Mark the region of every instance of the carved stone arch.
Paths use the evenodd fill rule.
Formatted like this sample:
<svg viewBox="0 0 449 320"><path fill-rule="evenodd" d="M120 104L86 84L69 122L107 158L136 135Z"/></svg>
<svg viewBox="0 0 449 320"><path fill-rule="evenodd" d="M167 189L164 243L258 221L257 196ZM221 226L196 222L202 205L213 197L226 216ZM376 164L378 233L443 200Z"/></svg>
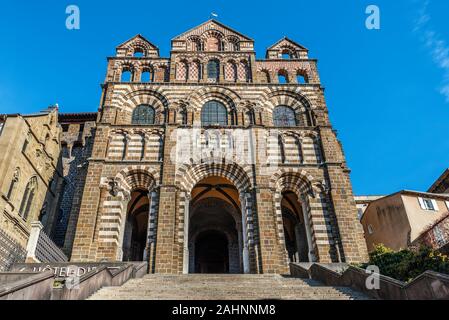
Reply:
<svg viewBox="0 0 449 320"><path fill-rule="evenodd" d="M300 197L304 195L309 195L315 198L315 194L313 189L312 184L315 180L314 177L308 174L307 171L297 168L282 168L272 175L269 185L271 189L281 193L290 189L290 191L297 193L297 196Z"/></svg>
<svg viewBox="0 0 449 320"><path fill-rule="evenodd" d="M295 76L298 77L299 75L303 76L307 84L310 80L311 76L311 72L310 68L309 68L300 67L295 69Z"/></svg>
<svg viewBox="0 0 449 320"><path fill-rule="evenodd" d="M223 39L225 37L223 33L220 31L216 29L209 29L211 30L206 30L203 34L202 32L201 38L206 39L210 37L215 37Z"/></svg>
<svg viewBox="0 0 449 320"><path fill-rule="evenodd" d="M309 101L307 98L297 93L287 90L277 90L269 93L267 96L263 101L265 109L268 111L268 116L272 118L272 114L275 108L279 106L286 106L291 108L295 111L295 115L298 123L301 126L315 126L315 117Z"/></svg>
<svg viewBox="0 0 449 320"><path fill-rule="evenodd" d="M139 68L139 63L136 61L126 60L124 61L119 61L116 65L116 70L115 81L120 82L122 81L122 74L125 72L129 72L131 73L131 77L130 82L132 82L135 80L136 72Z"/></svg>
<svg viewBox="0 0 449 320"><path fill-rule="evenodd" d="M227 50L230 51L240 51L240 40L237 36L233 35L228 35L225 40L227 45ZM229 50L232 49L234 50Z"/></svg>
<svg viewBox="0 0 449 320"><path fill-rule="evenodd" d="M306 107L312 109L317 109L317 107L311 102L309 98L304 95L301 91L301 88L288 88L284 89L272 88L268 88L262 92L260 99L263 101L265 101L269 100L274 97L279 96L286 96L291 98L300 102Z"/></svg>
<svg viewBox="0 0 449 320"><path fill-rule="evenodd" d="M184 164L177 169L175 177L175 184L181 189L190 194L197 183L208 177L217 176L225 178L232 182L239 191L240 194L243 194L252 188L252 183L250 178L251 174L251 167L249 166L242 167L234 163L226 164L228 163L221 163L209 162L211 163L193 164Z"/></svg>
<svg viewBox="0 0 449 320"><path fill-rule="evenodd" d="M290 57L290 59L295 59L300 58L297 55L297 49L294 47L286 44L282 46L281 46L279 51L280 51L281 54L288 53Z"/></svg>
<svg viewBox="0 0 449 320"><path fill-rule="evenodd" d="M165 96L158 92L153 90L134 90L119 97L117 105L118 109L128 114L124 117L128 120L128 123L131 123L131 115L134 109L140 105L149 105L153 107L155 111L155 124L160 124L164 123L169 104Z"/></svg>
<svg viewBox="0 0 449 320"><path fill-rule="evenodd" d="M200 110L207 101L213 100L213 97L224 101L229 111L235 109L235 106L239 104L241 100L240 96L235 92L227 88L218 86L213 86L209 87L204 87L200 89L195 91L188 97L186 101L196 110Z"/></svg>
<svg viewBox="0 0 449 320"><path fill-rule="evenodd" d="M203 51L204 49L204 41L200 37L196 35L191 35L187 40L187 42L190 47L187 48L187 50L192 51Z"/></svg>
<svg viewBox="0 0 449 320"><path fill-rule="evenodd" d="M148 166L132 166L126 168L122 170L116 175L114 179L120 189L124 190L129 193L134 190L139 189L144 189L150 191L158 187L160 179L159 171L155 169Z"/></svg>
<svg viewBox="0 0 449 320"><path fill-rule="evenodd" d="M146 70L151 72L154 73L155 68L153 64L150 62L142 62L140 65L140 67L143 73Z"/></svg>

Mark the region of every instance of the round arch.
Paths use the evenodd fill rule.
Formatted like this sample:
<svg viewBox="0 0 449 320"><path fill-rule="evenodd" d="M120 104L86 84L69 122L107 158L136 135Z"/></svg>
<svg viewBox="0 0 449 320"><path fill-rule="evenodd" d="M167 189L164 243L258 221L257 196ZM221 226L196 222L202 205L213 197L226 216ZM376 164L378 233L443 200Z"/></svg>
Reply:
<svg viewBox="0 0 449 320"><path fill-rule="evenodd" d="M153 107L155 111L155 124L162 124L165 120L165 116L167 112L169 103L165 96L158 92L153 90L135 90L122 95L114 99L114 103L115 107L122 112L126 113L125 119L126 124L131 123L131 119L132 113L138 106L143 105L149 105Z"/></svg>
<svg viewBox="0 0 449 320"><path fill-rule="evenodd" d="M195 185L202 180L211 176L217 176L225 178L234 184L241 194L245 193L248 189L252 188L252 184L247 171L235 163L231 164L204 163L202 164L186 164L180 167L177 171L175 179L176 185L190 194Z"/></svg>
<svg viewBox="0 0 449 320"><path fill-rule="evenodd" d="M188 97L186 101L196 110L200 110L207 101L216 99L222 101L228 109L228 112L230 112L241 102L241 98L238 94L231 90L223 87L217 86L210 87L204 87L200 89L195 91Z"/></svg>
<svg viewBox="0 0 449 320"><path fill-rule="evenodd" d="M133 167L128 167L122 170L115 176L115 180L122 189L130 192L136 189L144 189L150 191L157 187L159 179L159 171L148 166L131 166Z"/></svg>

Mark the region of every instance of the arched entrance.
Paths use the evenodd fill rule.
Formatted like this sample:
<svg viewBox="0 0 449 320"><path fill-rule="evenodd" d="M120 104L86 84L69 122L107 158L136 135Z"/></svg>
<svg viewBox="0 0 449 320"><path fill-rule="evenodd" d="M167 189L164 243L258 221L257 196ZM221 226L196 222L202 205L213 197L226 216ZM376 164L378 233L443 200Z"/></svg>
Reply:
<svg viewBox="0 0 449 320"><path fill-rule="evenodd" d="M224 178L218 177L209 177L199 182L192 190L190 205L188 241L189 255L189 273L232 273L234 274L243 272L243 259L241 254L243 246L241 208L239 197L239 192L231 182Z"/></svg>
<svg viewBox="0 0 449 320"><path fill-rule="evenodd" d="M306 224L302 207L295 193L287 191L283 193L282 201L281 204L283 220L285 244L288 255L289 262L310 262L309 252L308 237L306 229Z"/></svg>
<svg viewBox="0 0 449 320"><path fill-rule="evenodd" d="M148 191L142 190L136 190L131 193L131 199L128 204L127 214L123 242L123 261L143 261L144 259L145 251L147 243L148 222L149 210L149 202Z"/></svg>

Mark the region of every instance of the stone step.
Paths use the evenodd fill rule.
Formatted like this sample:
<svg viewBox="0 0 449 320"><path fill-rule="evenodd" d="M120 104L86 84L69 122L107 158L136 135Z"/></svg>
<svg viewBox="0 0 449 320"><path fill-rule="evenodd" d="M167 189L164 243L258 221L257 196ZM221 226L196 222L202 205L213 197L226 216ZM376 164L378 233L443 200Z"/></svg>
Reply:
<svg viewBox="0 0 449 320"><path fill-rule="evenodd" d="M122 286L105 288L93 295L90 300L338 300L367 299L364 295L347 288L326 287L315 281L275 275L148 275L143 278L131 280Z"/></svg>

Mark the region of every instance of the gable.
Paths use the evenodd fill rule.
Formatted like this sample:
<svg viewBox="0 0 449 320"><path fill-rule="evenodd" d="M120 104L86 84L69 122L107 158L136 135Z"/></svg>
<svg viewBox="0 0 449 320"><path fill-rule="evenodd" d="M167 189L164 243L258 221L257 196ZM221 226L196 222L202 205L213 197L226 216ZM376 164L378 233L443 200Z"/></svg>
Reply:
<svg viewBox="0 0 449 320"><path fill-rule="evenodd" d="M298 51L304 51L304 50L308 51L308 49L301 45L296 42L293 41L286 37L280 40L268 49L269 50L281 50L287 47Z"/></svg>
<svg viewBox="0 0 449 320"><path fill-rule="evenodd" d="M308 49L301 45L291 40L286 37L283 38L274 44L274 45L267 49L267 53L266 55L267 59L282 59L284 53L289 54L290 58L297 59L308 59Z"/></svg>
<svg viewBox="0 0 449 320"><path fill-rule="evenodd" d="M117 56L121 57L126 56L133 56L136 52L140 52L146 57L159 57L159 51L158 47L153 44L140 34L121 44L116 48L117 52Z"/></svg>
<svg viewBox="0 0 449 320"><path fill-rule="evenodd" d="M215 32L225 38L231 37L235 37L242 41L252 42L254 41L250 38L227 26L215 20L210 20L206 22L185 32L177 37L173 38L173 41L181 41L186 40L192 37L202 37L206 34L211 32Z"/></svg>

